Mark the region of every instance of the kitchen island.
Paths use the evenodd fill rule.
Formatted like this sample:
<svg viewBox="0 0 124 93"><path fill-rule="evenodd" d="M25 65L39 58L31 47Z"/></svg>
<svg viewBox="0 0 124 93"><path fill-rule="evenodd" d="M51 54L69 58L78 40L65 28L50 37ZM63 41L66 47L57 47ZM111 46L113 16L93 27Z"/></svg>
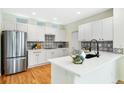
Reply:
<svg viewBox="0 0 124 93"><path fill-rule="evenodd" d="M119 78L118 71L118 67L119 59L120 59L124 58L124 56L119 54L117 54L106 52L100 52L100 57L96 57L84 60L83 64L76 64L72 63L72 58L69 56L52 59L50 59L49 62L51 62L52 67L51 70L51 82L54 84L71 84L75 83L79 84L86 83L116 83Z"/></svg>

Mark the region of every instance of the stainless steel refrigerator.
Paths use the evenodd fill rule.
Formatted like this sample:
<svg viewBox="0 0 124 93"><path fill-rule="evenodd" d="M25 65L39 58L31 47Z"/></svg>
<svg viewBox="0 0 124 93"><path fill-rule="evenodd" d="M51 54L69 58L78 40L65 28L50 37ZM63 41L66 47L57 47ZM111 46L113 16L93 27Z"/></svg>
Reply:
<svg viewBox="0 0 124 93"><path fill-rule="evenodd" d="M1 73L6 75L13 74L18 72L25 71L27 68L28 63L27 62L27 34L26 32L14 31L2 31L1 42L1 59L2 57L1 64Z"/></svg>

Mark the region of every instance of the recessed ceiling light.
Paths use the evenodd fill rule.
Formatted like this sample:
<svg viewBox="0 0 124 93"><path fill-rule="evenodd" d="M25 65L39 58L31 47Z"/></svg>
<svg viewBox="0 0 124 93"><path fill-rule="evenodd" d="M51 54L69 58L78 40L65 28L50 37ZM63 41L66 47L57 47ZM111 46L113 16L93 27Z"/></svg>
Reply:
<svg viewBox="0 0 124 93"><path fill-rule="evenodd" d="M81 12L77 12L77 14L81 14Z"/></svg>
<svg viewBox="0 0 124 93"><path fill-rule="evenodd" d="M32 12L32 15L36 15L36 12Z"/></svg>

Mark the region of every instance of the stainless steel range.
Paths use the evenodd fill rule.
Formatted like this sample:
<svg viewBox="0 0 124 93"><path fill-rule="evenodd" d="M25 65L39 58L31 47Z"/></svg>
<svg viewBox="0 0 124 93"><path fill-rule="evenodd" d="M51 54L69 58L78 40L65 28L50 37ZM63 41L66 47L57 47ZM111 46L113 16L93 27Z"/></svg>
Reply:
<svg viewBox="0 0 124 93"><path fill-rule="evenodd" d="M1 58L2 56L1 65L1 73L6 75L13 74L18 72L25 71L27 68L28 63L27 62L27 51L26 53L27 47L27 34L26 32L14 31L2 31L1 44Z"/></svg>

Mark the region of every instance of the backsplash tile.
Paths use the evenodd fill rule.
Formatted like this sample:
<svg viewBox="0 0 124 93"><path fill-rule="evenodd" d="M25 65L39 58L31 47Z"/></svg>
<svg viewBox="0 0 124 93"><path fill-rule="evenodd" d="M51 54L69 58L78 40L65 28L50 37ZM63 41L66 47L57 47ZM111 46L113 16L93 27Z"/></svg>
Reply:
<svg viewBox="0 0 124 93"><path fill-rule="evenodd" d="M32 49L32 46L37 43L41 43L41 44L44 49L49 48L68 48L69 44L68 42L51 42L50 44L47 42L48 43L44 42L32 41L28 41L27 43L27 47L28 49Z"/></svg>
<svg viewBox="0 0 124 93"><path fill-rule="evenodd" d="M114 48L113 51L114 53L119 54L124 54L124 48Z"/></svg>
<svg viewBox="0 0 124 93"><path fill-rule="evenodd" d="M99 45L99 50L102 51L113 52L113 41L98 41ZM81 44L81 48L89 48L90 46L90 41L82 41Z"/></svg>

